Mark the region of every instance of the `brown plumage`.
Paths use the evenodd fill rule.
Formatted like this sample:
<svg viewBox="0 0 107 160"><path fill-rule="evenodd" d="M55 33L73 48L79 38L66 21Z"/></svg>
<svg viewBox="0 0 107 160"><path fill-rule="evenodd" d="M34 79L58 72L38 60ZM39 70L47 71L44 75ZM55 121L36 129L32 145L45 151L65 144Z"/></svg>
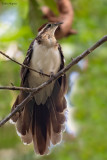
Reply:
<svg viewBox="0 0 107 160"><path fill-rule="evenodd" d="M42 93L45 97L39 100L39 104L34 97L25 105L27 106L23 106L23 110L15 114L12 118L13 122L15 122L18 133L20 133L20 136L23 142L27 144L31 143L33 140L34 148L35 152L41 155L48 154L50 145L52 144L54 145L60 142L62 137L62 132L64 131L65 123L66 119L65 112L67 108L66 103L64 96L66 92L66 77L67 76L63 75L55 81L51 87L54 87L48 92L49 88L40 92L38 96L40 97ZM36 45L42 45L44 39L40 38L43 34L42 32L31 44L29 48L25 59L23 63L26 65L30 66L31 64L32 59L32 55L35 54L34 49L34 44L35 40L38 44ZM21 70L21 86L27 87L31 87L29 82L30 82L29 78L32 74L32 73L29 69L22 67ZM28 93L21 91L16 100L12 108L12 110L25 99L28 95ZM60 46L56 41L57 48L60 55L61 62L59 68L57 72L63 68L64 66L64 59L62 51ZM38 78L40 79L40 80L44 78L41 74ZM36 84L36 78L37 78L34 74L35 82ZM45 27L46 34L49 34L48 33Z"/></svg>

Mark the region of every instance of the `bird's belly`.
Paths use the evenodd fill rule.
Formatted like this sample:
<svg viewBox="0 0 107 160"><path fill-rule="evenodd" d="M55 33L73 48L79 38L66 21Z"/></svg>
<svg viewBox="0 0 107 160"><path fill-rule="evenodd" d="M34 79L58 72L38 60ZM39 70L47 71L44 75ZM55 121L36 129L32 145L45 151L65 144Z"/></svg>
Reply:
<svg viewBox="0 0 107 160"><path fill-rule="evenodd" d="M56 71L55 63L56 62L52 61L53 60L47 57L48 58L41 57L43 58L38 58L38 62L37 59L34 65L33 65L35 69L42 72L50 75L51 72L56 73L57 69Z"/></svg>
<svg viewBox="0 0 107 160"><path fill-rule="evenodd" d="M57 73L58 70L60 66L61 60L60 55L58 50L55 51L53 48L48 49L48 51L45 47L37 48L37 46L33 53L31 60L30 67L31 67L38 71L42 71L42 72L47 74L50 75L52 71L54 74ZM54 86L54 82L50 84L44 88L34 96L35 98L35 100L38 105L43 104L45 103L47 99L51 94ZM49 78L50 77L46 77L39 74L35 72L31 71L30 71L28 79L29 85L29 87L34 88L40 85L44 82L48 80Z"/></svg>
<svg viewBox="0 0 107 160"><path fill-rule="evenodd" d="M48 85L37 93L36 93L34 97L37 104L37 105L44 104L45 104L45 103L47 99L51 94L54 86L54 82L52 82L52 83ZM29 85L29 87L34 88L38 87L39 86L50 78L46 77L45 77L41 75L37 76L36 76L33 74L29 73L28 81Z"/></svg>

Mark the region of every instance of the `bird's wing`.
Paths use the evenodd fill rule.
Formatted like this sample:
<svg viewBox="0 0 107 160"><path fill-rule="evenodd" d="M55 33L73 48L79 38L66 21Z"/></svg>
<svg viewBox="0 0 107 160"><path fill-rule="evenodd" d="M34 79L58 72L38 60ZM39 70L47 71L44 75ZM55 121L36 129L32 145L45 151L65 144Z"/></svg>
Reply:
<svg viewBox="0 0 107 160"><path fill-rule="evenodd" d="M23 66L22 65L21 72L21 86L26 86L27 81L26 83L27 80L27 78L29 71L29 69ZM24 61L23 64L29 66L32 55L33 51L33 47L34 39L30 45L28 50ZM28 86L27 85L27 87L28 87Z"/></svg>
<svg viewBox="0 0 107 160"><path fill-rule="evenodd" d="M23 66L22 65L21 72L21 85L19 86L25 87L29 87L28 82L28 78L27 78L29 71L29 69ZM15 109L17 105L21 103L28 95L28 93L23 91L20 91L20 93L17 97L15 102L12 107L11 111L13 111ZM26 57L23 63L24 65L29 66L31 57L32 57L33 47L34 40L33 40L29 47L29 49L28 49ZM16 122L20 116L20 113L18 112L10 119L14 122Z"/></svg>
<svg viewBox="0 0 107 160"><path fill-rule="evenodd" d="M67 86L66 75L65 74L63 75L62 76L58 78L59 85L64 87L61 88L63 88L62 91L63 89L63 94L65 94L67 90ZM61 57L61 64L59 70L59 71L64 68L64 58L61 46L60 47L60 43L58 49L59 50Z"/></svg>

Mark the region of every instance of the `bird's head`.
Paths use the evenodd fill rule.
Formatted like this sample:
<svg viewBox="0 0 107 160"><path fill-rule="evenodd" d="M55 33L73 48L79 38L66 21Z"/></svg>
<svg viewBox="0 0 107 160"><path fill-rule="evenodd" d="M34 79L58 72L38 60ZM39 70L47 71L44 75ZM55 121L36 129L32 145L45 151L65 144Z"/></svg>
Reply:
<svg viewBox="0 0 107 160"><path fill-rule="evenodd" d="M42 44L49 46L51 46L55 44L56 43L55 32L58 27L58 26L62 24L62 22L57 22L55 23L51 22L46 24L45 24L40 27L38 31L38 36L37 37L41 43Z"/></svg>

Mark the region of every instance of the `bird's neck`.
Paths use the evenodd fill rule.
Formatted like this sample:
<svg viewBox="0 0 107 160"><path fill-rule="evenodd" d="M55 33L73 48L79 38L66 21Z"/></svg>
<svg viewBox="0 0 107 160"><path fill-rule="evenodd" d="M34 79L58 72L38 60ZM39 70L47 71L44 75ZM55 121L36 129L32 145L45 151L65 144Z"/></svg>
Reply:
<svg viewBox="0 0 107 160"><path fill-rule="evenodd" d="M37 37L36 39L38 42L38 44L40 44L48 48L53 47L57 45L57 41L54 35L52 34L50 35L46 33L47 34L43 34L42 36L42 34Z"/></svg>

